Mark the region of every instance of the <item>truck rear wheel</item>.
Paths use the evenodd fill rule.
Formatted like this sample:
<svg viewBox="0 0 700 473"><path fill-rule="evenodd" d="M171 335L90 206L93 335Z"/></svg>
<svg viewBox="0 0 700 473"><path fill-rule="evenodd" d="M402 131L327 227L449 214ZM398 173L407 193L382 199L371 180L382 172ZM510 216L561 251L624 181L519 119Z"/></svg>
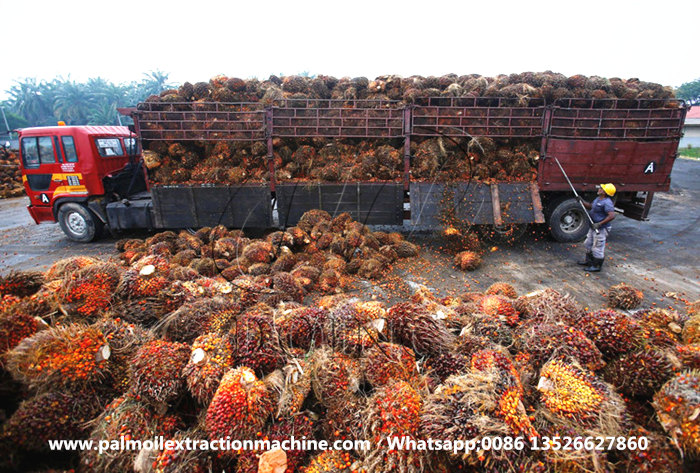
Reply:
<svg viewBox="0 0 700 473"><path fill-rule="evenodd" d="M58 212L57 219L63 231L69 239L78 242L88 242L92 241L100 235L103 225L101 221L87 208L77 203L70 202L61 205Z"/></svg>
<svg viewBox="0 0 700 473"><path fill-rule="evenodd" d="M548 222L550 227L550 232L554 239L560 242L573 242L582 240L587 234L589 227L588 220L582 207L576 199L571 198L559 202L554 205L550 214Z"/></svg>

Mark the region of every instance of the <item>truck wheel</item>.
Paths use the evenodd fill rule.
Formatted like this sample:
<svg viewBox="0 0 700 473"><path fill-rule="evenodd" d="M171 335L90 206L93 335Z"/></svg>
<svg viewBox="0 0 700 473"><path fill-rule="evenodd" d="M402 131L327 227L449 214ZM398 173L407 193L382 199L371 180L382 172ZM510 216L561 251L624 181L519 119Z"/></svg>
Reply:
<svg viewBox="0 0 700 473"><path fill-rule="evenodd" d="M589 229L589 223L582 207L576 199L571 198L559 202L553 209L549 217L550 232L554 239L560 242L573 242L582 240L586 235Z"/></svg>
<svg viewBox="0 0 700 473"><path fill-rule="evenodd" d="M59 209L57 218L61 228L68 238L77 242L88 242L92 241L100 235L103 225L101 221L95 217L89 209L77 203L64 203Z"/></svg>

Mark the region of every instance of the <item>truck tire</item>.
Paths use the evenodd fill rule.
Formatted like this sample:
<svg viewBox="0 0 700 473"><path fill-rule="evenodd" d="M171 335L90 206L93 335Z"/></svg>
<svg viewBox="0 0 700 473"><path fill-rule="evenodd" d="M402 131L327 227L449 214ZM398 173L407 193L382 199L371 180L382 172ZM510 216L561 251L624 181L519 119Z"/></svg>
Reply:
<svg viewBox="0 0 700 473"><path fill-rule="evenodd" d="M554 205L550 214L548 222L550 227L550 232L554 239L560 242L575 242L584 239L589 229L589 223L584 210L575 198L571 198L560 201Z"/></svg>
<svg viewBox="0 0 700 473"><path fill-rule="evenodd" d="M86 243L94 240L101 234L103 226L102 222L88 209L82 205L72 202L62 204L58 211L57 219L63 231L70 240Z"/></svg>

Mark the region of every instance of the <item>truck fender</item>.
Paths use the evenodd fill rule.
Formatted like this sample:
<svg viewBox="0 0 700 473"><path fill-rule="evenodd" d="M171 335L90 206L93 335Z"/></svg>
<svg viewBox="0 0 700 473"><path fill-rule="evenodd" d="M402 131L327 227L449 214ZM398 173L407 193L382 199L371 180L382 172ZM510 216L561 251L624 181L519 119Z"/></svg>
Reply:
<svg viewBox="0 0 700 473"><path fill-rule="evenodd" d="M83 204L87 206L103 224L107 224L107 218L99 200L94 199L90 201L89 197L66 197L64 198L59 198L54 201L53 208L53 214L55 219L57 219L59 207L65 203L71 202Z"/></svg>

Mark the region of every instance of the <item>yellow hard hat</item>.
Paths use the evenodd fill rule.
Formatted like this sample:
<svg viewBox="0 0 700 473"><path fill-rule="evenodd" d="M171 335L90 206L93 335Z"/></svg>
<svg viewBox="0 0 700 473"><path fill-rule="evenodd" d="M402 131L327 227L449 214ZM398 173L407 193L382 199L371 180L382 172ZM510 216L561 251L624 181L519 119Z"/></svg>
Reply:
<svg viewBox="0 0 700 473"><path fill-rule="evenodd" d="M611 183L606 183L604 184L600 184L600 186L608 196L612 197L616 193L616 189L614 185Z"/></svg>

